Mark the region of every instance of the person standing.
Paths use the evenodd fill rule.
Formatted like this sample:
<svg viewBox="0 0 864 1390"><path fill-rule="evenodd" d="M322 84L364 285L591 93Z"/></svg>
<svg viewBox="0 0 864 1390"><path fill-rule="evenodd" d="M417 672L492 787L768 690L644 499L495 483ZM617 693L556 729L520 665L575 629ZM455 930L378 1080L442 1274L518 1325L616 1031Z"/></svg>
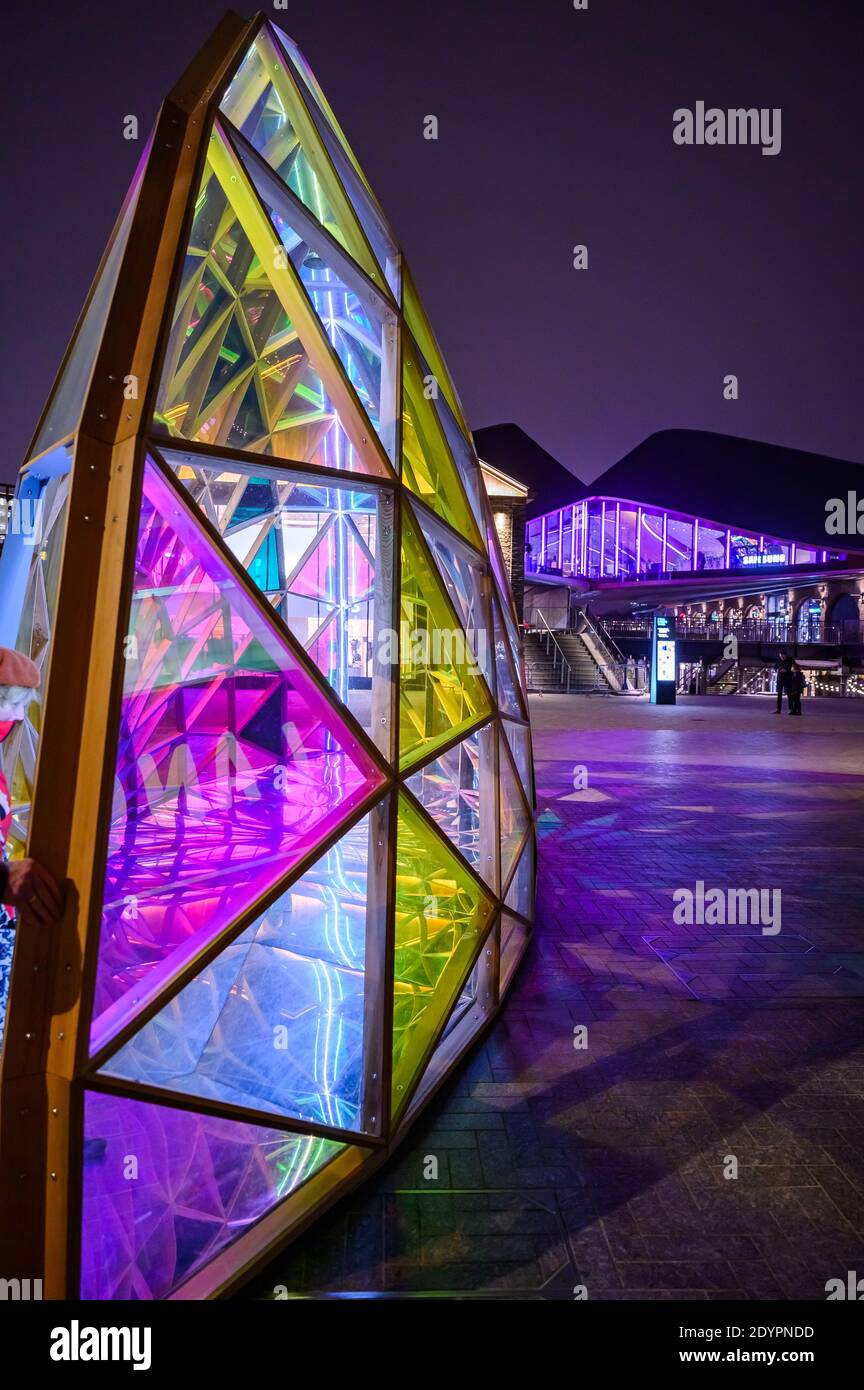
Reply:
<svg viewBox="0 0 864 1390"><path fill-rule="evenodd" d="M56 924L62 915L63 906L62 895L52 875L31 857L9 862L8 839L12 819L11 799L2 764L2 746L15 724L23 719L39 683L38 669L30 659L13 650L0 647L0 1048L4 1031L18 913L24 911L38 926L47 927Z"/></svg>
<svg viewBox="0 0 864 1390"><path fill-rule="evenodd" d="M781 649L779 654L780 658L777 668L777 700L775 713L780 714L782 710L783 693L786 692L789 712L792 712L790 679L792 668L795 663L785 650Z"/></svg>
<svg viewBox="0 0 864 1390"><path fill-rule="evenodd" d="M790 707L790 715L802 715L801 700L806 683L804 673L797 662L793 660L788 677L788 696Z"/></svg>

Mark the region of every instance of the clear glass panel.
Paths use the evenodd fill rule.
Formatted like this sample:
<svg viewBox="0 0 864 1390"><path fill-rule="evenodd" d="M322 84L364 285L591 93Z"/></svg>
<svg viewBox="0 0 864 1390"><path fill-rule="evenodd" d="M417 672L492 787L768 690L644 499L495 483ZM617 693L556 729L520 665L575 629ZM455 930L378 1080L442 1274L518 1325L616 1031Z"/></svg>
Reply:
<svg viewBox="0 0 864 1390"><path fill-rule="evenodd" d="M393 1041L393 1110L398 1111L461 990L494 908L494 900L486 895L446 842L405 797L400 797L396 873L396 942Z"/></svg>
<svg viewBox="0 0 864 1390"><path fill-rule="evenodd" d="M498 602L493 599L493 621L497 695L499 708L503 713L521 717L523 712L517 692L518 681L513 667L510 646L506 634Z"/></svg>
<svg viewBox="0 0 864 1390"><path fill-rule="evenodd" d="M635 578L637 572L636 553L637 510L622 503L619 514L618 539L618 574L621 579Z"/></svg>
<svg viewBox="0 0 864 1390"><path fill-rule="evenodd" d="M532 835L526 844L506 895L505 904L514 911L518 912L529 920L533 918L534 908L535 868L535 843Z"/></svg>
<svg viewBox="0 0 864 1390"><path fill-rule="evenodd" d="M616 566L616 503L607 500L603 505L603 575L607 577L614 577L617 571Z"/></svg>
<svg viewBox="0 0 864 1390"><path fill-rule="evenodd" d="M643 510L641 514L640 537L640 573L644 575L655 576L662 572L663 564L663 514Z"/></svg>
<svg viewBox="0 0 864 1390"><path fill-rule="evenodd" d="M600 577L601 573L601 504L599 500L591 499L588 504L587 570L590 577Z"/></svg>
<svg viewBox="0 0 864 1390"><path fill-rule="evenodd" d="M190 1276L286 1198L343 1148L329 1139L294 1134L102 1093L86 1092L84 1108L83 1193L80 1295L83 1300L141 1301L167 1298Z"/></svg>
<svg viewBox="0 0 864 1390"><path fill-rule="evenodd" d="M149 156L151 143L149 139L127 195L103 264L91 292L89 301L52 395L45 418L29 457L37 457L77 430L87 391L107 320L134 215L143 174Z"/></svg>
<svg viewBox="0 0 864 1390"><path fill-rule="evenodd" d="M442 583L421 541L419 531L405 506L402 512L401 611L400 646L400 755L403 768L493 712L491 697L482 678L482 670L447 601Z"/></svg>
<svg viewBox="0 0 864 1390"><path fill-rule="evenodd" d="M384 636L393 629L393 493L387 488L358 489L350 484L322 484L321 476L292 471L257 473L248 465L165 449L163 456L255 583L270 600L339 697L389 760L391 756L394 684Z"/></svg>
<svg viewBox="0 0 864 1390"><path fill-rule="evenodd" d="M722 569L726 567L726 543L727 533L725 528L713 528L699 521L698 526L697 537L696 570L703 570Z"/></svg>
<svg viewBox="0 0 864 1390"><path fill-rule="evenodd" d="M462 855L494 891L497 881L497 806L494 744L495 736L494 725L486 725L408 778L406 785Z"/></svg>
<svg viewBox="0 0 864 1390"><path fill-rule="evenodd" d="M535 518L527 523L526 530L526 542L525 569L526 573L536 572L543 566L542 537L542 518Z"/></svg>
<svg viewBox="0 0 864 1390"><path fill-rule="evenodd" d="M528 805L533 805L531 731L528 725L514 723L504 718L502 723L514 762L520 777Z"/></svg>
<svg viewBox="0 0 864 1390"><path fill-rule="evenodd" d="M377 988L384 945L387 858L375 846L387 827L386 806L351 829L101 1068L104 1074L347 1130L366 1130L362 1111L367 1060L364 1018L381 1016L366 1000L366 991Z"/></svg>
<svg viewBox="0 0 864 1390"><path fill-rule="evenodd" d="M238 919L297 862L313 851L384 777L201 530L158 468L148 461L144 478L129 628L124 644L125 668L91 1046L100 1049L195 953Z"/></svg>
<svg viewBox="0 0 864 1390"><path fill-rule="evenodd" d="M693 521L689 519L680 519L668 516L667 525L666 570L670 572L679 571L692 571L694 567L693 560Z"/></svg>
<svg viewBox="0 0 864 1390"><path fill-rule="evenodd" d="M561 562L561 523L560 512L551 512L546 519L546 545L545 552L547 569L559 569Z"/></svg>
<svg viewBox="0 0 864 1390"><path fill-rule="evenodd" d="M502 916L501 924L500 961L499 979L501 992L507 988L523 954L529 937L529 931L525 924L505 912Z"/></svg>
<svg viewBox="0 0 864 1390"><path fill-rule="evenodd" d="M23 856L27 839L44 699L66 527L69 475L73 454L72 443L58 450L52 461L52 476L38 479L28 474L19 482L19 494L13 513L12 527L20 529L5 542L10 549L3 566L12 561L12 547L21 546L18 562L28 568L14 647L34 660L40 672L40 687L35 691L24 720L14 726L3 746L3 760L10 793L12 816L7 842L11 858ZM13 601L7 589L3 595L4 605Z"/></svg>

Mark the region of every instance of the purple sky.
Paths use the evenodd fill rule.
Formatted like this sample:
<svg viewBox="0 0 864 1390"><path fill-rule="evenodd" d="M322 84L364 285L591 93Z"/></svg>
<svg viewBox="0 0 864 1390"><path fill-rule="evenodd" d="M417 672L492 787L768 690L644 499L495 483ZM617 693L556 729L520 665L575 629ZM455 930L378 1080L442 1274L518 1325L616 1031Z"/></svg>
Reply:
<svg viewBox="0 0 864 1390"><path fill-rule="evenodd" d="M862 353L860 52L864 51L864 5L856 0L591 0L587 12L576 12L570 0L318 0L272 13L307 53L404 248L473 426L513 420L588 481L657 428L686 427L723 431L862 461L860 368ZM0 478L14 478L142 146L122 139L122 117L133 112L147 130L161 100L223 9L186 0L148 0L146 6L92 1L13 6L4 16L2 183L8 197L4 228L2 417L6 424ZM751 147L680 148L672 142L673 110L701 101L721 107L782 107L782 153L773 159ZM724 401L721 380L729 372L740 377L740 400ZM589 245L589 271L571 269L574 244ZM423 140L423 117L439 118L440 140Z"/></svg>

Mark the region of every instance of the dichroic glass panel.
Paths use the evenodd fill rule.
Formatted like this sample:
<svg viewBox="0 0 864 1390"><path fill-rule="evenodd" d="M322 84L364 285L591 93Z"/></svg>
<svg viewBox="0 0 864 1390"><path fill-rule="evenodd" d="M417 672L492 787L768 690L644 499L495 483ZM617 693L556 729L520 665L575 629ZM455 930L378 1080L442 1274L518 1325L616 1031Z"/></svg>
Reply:
<svg viewBox="0 0 864 1390"><path fill-rule="evenodd" d="M94 1051L104 1044L203 946L231 924L346 818L384 777L208 539L159 469L150 461L145 468L126 659L91 1044Z"/></svg>
<svg viewBox="0 0 864 1390"><path fill-rule="evenodd" d="M149 1300L169 1297L186 1279L307 1180L343 1147L329 1139L286 1132L92 1091L85 1095L80 1297L85 1300Z"/></svg>

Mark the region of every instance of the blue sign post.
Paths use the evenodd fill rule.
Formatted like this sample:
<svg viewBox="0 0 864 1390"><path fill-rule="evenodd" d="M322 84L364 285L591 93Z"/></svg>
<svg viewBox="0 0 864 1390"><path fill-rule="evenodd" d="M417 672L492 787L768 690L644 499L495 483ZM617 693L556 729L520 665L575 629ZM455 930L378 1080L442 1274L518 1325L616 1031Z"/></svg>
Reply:
<svg viewBox="0 0 864 1390"><path fill-rule="evenodd" d="M677 685L677 654L672 621L667 615L655 614L653 624L651 664L650 698L652 703L661 704L675 704Z"/></svg>

